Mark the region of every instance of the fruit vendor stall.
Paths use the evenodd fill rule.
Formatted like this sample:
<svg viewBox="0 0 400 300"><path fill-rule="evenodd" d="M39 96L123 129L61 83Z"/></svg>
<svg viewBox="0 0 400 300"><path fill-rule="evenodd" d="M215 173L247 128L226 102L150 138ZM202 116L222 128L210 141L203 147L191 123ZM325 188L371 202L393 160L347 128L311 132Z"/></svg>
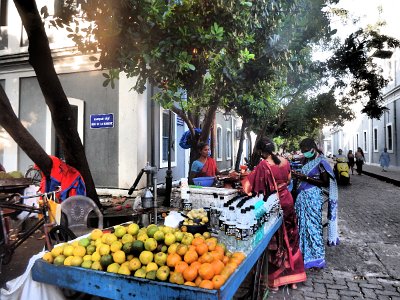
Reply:
<svg viewBox="0 0 400 300"><path fill-rule="evenodd" d="M32 269L33 280L98 296L114 299L231 299L241 284L264 251L273 235L282 224L281 210L271 207L263 225L258 228L253 237L244 241L247 249L246 253L242 253L239 243L232 245L225 238L228 248L208 232L192 234L165 226L150 225L142 229L136 224L124 224L114 227L114 232L101 231L97 228L88 236L79 238L70 244L57 246L50 252L46 252L42 259L36 260Z"/></svg>

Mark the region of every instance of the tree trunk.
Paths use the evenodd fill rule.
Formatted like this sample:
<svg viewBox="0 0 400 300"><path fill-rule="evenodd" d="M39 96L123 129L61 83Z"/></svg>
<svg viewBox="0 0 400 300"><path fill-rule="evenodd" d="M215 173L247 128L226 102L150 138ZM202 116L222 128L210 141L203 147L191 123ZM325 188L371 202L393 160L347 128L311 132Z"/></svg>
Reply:
<svg viewBox="0 0 400 300"><path fill-rule="evenodd" d="M51 113L56 132L65 154L66 162L77 169L81 174L85 181L88 196L94 200L99 207L101 207L86 157L84 148L77 131L76 124L72 115L72 111L67 98L64 92L54 67L48 40L41 18L34 0L13 0L16 6L28 36L29 42L29 61L35 71L36 75L47 105Z"/></svg>
<svg viewBox="0 0 400 300"><path fill-rule="evenodd" d="M28 156L31 160L35 162L42 171L47 179L49 178L52 166L52 161L44 150L35 139L29 132L22 124L14 112L7 96L1 85L0 86L0 124L8 133L18 145Z"/></svg>
<svg viewBox="0 0 400 300"><path fill-rule="evenodd" d="M235 171L240 172L240 164L241 158L243 151L243 144L245 139L245 135L247 124L247 119L245 116L243 119L240 135L239 147L238 148L236 160L235 165Z"/></svg>

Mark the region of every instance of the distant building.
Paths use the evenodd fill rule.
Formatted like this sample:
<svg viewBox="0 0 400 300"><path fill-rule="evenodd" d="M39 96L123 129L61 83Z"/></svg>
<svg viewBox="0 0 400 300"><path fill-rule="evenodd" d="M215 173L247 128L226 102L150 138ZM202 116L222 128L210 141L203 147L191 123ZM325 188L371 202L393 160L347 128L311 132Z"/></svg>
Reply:
<svg viewBox="0 0 400 300"><path fill-rule="evenodd" d="M390 166L396 168L400 168L400 95L400 51L396 50L390 59L380 61L386 77L390 79L389 83L383 91L384 105L387 109L380 119L370 119L364 114L360 113L362 107L359 103L355 108L356 118L350 122L348 122L342 127L330 129L330 139L332 146L332 152L335 154L340 147L346 153L350 150L355 151L359 146L363 149L367 164L379 165L379 156L386 146L390 155Z"/></svg>

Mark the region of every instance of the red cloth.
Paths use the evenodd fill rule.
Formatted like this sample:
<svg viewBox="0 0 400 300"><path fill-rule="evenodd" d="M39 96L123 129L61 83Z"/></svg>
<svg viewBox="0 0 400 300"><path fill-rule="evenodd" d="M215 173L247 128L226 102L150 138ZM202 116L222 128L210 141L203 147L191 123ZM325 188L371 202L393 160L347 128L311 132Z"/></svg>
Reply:
<svg viewBox="0 0 400 300"><path fill-rule="evenodd" d="M291 194L287 188L287 184L290 172L290 166L288 162L280 158L282 162L280 166L276 165L271 165L265 160L261 161L257 167L244 180L244 185L246 180L252 191L259 193L263 193L268 196L269 192L275 190L273 179L274 178L278 187L280 204L283 211L283 223L281 227L273 237L268 248L269 248L268 276L261 276L268 279L268 285L271 287L276 287L288 284L302 282L306 280L306 274L304 268L303 258L299 248L299 237L297 225L297 219L294 208L294 202ZM281 247L284 249L284 261L280 260L278 254ZM279 234L283 235L283 239L279 239Z"/></svg>
<svg viewBox="0 0 400 300"><path fill-rule="evenodd" d="M84 181L80 173L74 167L67 165L64 161L54 156L49 156L52 160L52 167L50 175L50 180L47 180L43 175L40 185L40 189L41 193L55 191L57 188L57 186L61 186L61 192L56 195L57 199L61 201L71 196L76 195L86 195L86 190L85 186Z"/></svg>
<svg viewBox="0 0 400 300"><path fill-rule="evenodd" d="M216 162L213 158L209 157L207 157L206 161L202 169L199 173L197 177L215 177L216 175L217 170L217 166Z"/></svg>

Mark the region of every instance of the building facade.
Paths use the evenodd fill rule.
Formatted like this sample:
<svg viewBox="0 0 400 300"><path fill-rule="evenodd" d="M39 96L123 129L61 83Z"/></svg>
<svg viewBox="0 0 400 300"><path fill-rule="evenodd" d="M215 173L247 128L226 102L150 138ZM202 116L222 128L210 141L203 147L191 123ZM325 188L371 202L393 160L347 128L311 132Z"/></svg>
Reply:
<svg viewBox="0 0 400 300"><path fill-rule="evenodd" d="M159 183L164 183L168 164L168 133L170 113L151 100L155 90L149 87L142 95L130 90L136 81L121 74L115 88L103 87L103 70L95 68L88 56L78 53L72 42L67 37L67 31L57 30L45 23L45 27L49 38L55 68L77 120L77 128L83 144L96 187L119 188L129 188L135 180L141 169L148 163L158 168L157 179ZM0 84L8 96L16 114L24 125L48 154L63 157L52 123L51 117L34 72L28 61L28 42L19 15L12 1L2 0L0 8ZM216 117L217 150L216 160L220 169L232 168L235 161L238 142L237 133L240 121L233 117L226 120L220 111ZM181 119L171 112L172 124L171 161L173 181L186 177L189 171L189 150L184 150L179 145L179 139L188 128ZM26 171L33 163L4 130L0 127L0 161L8 171L15 170ZM36 1L39 8L46 4L50 15L57 9L59 1L55 0L45 1ZM139 186L145 186L144 175Z"/></svg>
<svg viewBox="0 0 400 300"><path fill-rule="evenodd" d="M400 129L399 125L400 117L400 51L396 50L390 59L386 60L380 62L384 73L384 76L390 80L388 85L384 88L383 92L385 111L380 119L370 119L365 114L361 114L362 104L357 104L354 109L356 114L356 118L350 122L347 122L343 127L330 129L330 138L327 134L327 139L330 139L333 154L337 153L338 149L342 149L346 153L350 150L354 151L360 146L363 150L367 164L379 165L379 157L384 148L387 148L390 156L390 164L392 168L400 169L400 152L399 148L400 134Z"/></svg>

